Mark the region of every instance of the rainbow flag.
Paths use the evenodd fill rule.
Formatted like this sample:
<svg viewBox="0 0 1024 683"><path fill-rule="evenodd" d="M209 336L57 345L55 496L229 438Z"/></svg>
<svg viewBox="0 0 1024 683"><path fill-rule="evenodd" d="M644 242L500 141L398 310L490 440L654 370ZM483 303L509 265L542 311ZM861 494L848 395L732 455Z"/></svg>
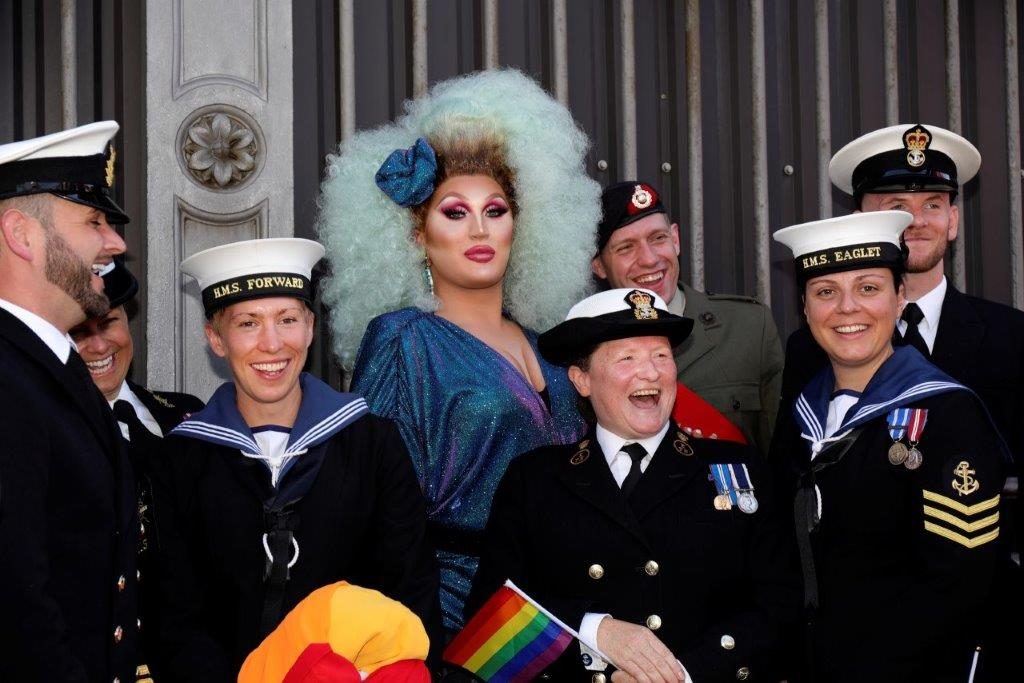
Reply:
<svg viewBox="0 0 1024 683"><path fill-rule="evenodd" d="M531 599L509 580L504 585L493 595L445 649L443 659L472 673L482 680L497 683L531 681L562 654L577 634Z"/></svg>

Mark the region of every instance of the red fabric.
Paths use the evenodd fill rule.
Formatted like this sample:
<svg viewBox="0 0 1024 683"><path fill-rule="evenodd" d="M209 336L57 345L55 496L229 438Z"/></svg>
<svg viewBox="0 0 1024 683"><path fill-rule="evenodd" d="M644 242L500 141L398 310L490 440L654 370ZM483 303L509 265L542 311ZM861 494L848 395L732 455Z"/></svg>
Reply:
<svg viewBox="0 0 1024 683"><path fill-rule="evenodd" d="M741 430L710 404L681 383L677 383L677 395L672 415L676 423L686 431L700 429L701 433L700 438L710 438L713 434L718 439L746 444L748 443Z"/></svg>
<svg viewBox="0 0 1024 683"><path fill-rule="evenodd" d="M328 643L313 643L306 647L289 670L282 683L361 683L361 678L359 672L349 660L333 652Z"/></svg>
<svg viewBox="0 0 1024 683"><path fill-rule="evenodd" d="M425 664L422 660L401 660L380 668L368 676L366 680L376 683L430 683L431 679L429 671Z"/></svg>

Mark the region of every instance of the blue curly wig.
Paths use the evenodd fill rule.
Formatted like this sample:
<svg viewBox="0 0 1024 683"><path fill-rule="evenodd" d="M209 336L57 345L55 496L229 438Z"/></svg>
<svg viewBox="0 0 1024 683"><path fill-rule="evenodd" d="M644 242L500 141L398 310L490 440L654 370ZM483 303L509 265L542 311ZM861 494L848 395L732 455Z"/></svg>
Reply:
<svg viewBox="0 0 1024 683"><path fill-rule="evenodd" d="M503 69L474 73L436 84L425 97L405 103L405 114L392 124L358 133L340 145L337 155L329 156L320 199L317 229L333 271L322 283L323 300L330 308L335 353L343 367L350 370L368 322L378 315L409 306L435 311L438 303L428 291L423 272L425 255L413 239L415 224L413 209L402 208L375 185L375 173L396 148L408 148L423 136L443 154L446 142L478 136L502 141L506 164L512 173L518 213L515 222L515 236L503 287L504 307L520 325L542 332L562 321L569 308L590 292L590 264L596 245L596 228L601 216L599 184L585 174L584 159L590 142L565 107L552 98L537 83L517 70Z"/></svg>

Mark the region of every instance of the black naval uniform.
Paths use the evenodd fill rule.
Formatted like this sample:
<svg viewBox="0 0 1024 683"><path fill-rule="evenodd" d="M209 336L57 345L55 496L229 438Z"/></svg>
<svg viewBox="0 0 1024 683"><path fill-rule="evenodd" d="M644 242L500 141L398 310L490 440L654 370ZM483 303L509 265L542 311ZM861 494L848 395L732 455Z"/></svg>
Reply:
<svg viewBox="0 0 1024 683"><path fill-rule="evenodd" d="M136 662L136 500L131 468L109 409L74 349L65 366L31 329L5 310L0 310L0 412L5 438L0 454L0 681L133 681Z"/></svg>
<svg viewBox="0 0 1024 683"><path fill-rule="evenodd" d="M154 497L160 556L161 632L158 677L163 681L233 681L246 657L270 630L264 627L269 582L263 580L269 568L263 542L273 510L282 506L285 513L277 517L294 536L300 552L296 563L288 572L280 601L273 609L272 627L314 589L342 580L379 591L409 607L427 625L436 622L438 580L433 551L427 544L425 507L412 464L396 427L389 421L365 412L321 443L309 447L282 475L277 487L272 487L268 468L260 461L242 455L239 449L176 435L193 421L187 420L166 442L174 447L174 457L163 461L170 467L155 480ZM305 483L309 487L293 505L279 506ZM303 375L303 407L316 380ZM218 397L222 387L205 409L226 403ZM294 547L288 546L287 557L293 557ZM193 416L193 420L202 420L206 412Z"/></svg>
<svg viewBox="0 0 1024 683"><path fill-rule="evenodd" d="M805 669L806 680L846 682L967 681L976 647L984 638L985 616L999 552L1000 496L1005 478L1005 448L976 396L962 390L894 403L890 407L923 408L929 411L919 447L924 462L917 471L889 463L888 452L893 443L884 412L843 439L825 444L814 460L821 468L811 475L810 445L793 420L777 435L771 459L781 467L783 490L796 498L796 524L813 525L809 517L816 504L814 484L820 493L821 517L809 538L816 573L817 607L808 609L810 656ZM905 366L914 360L897 356L913 354L921 365L927 365L915 350L902 347L879 371ZM987 660L982 652L975 680L983 680ZM872 400L863 397L850 413Z"/></svg>
<svg viewBox="0 0 1024 683"><path fill-rule="evenodd" d="M113 406L115 417L128 431L128 449L137 486L139 527L138 561L140 641L139 645L140 677L153 673L159 681L159 675L152 663L152 653L156 652L160 612L156 593L159 565L156 546L158 539L153 518L152 497L154 459L175 457L173 445L169 448L162 438L155 435L144 425L129 402L120 398ZM151 391L126 379L130 390L149 411L164 436L191 414L202 409L204 405L200 399L189 394L175 392ZM123 414L121 404L125 404L129 414Z"/></svg>
<svg viewBox="0 0 1024 683"><path fill-rule="evenodd" d="M1021 468L1024 461L1024 313L1011 307L959 292L947 281L947 290L942 303L937 334L929 360L942 370L974 391L980 396L999 431L1005 439L1015 462L1009 473L1021 477ZM1020 628L1006 630L997 624L1007 619L1017 619L1024 608L1024 590L1021 571L1008 557L1011 546L1019 554L1024 536L1024 499L1018 492L1016 501L1004 501L1004 530L1011 533L999 539L1006 556L1001 563L997 582L1004 586L994 600L990 622L994 636L989 639L994 649L1005 662L998 665L1010 675L1016 675L1019 664L1017 650L1021 643ZM805 326L794 332L788 339L782 385L782 400L777 423L777 432L792 429L791 407L795 398L815 373L828 364L827 358Z"/></svg>
<svg viewBox="0 0 1024 683"><path fill-rule="evenodd" d="M202 410L204 403L197 397L186 393L162 391L152 391L128 380L129 387L150 412L165 436L192 413Z"/></svg>
<svg viewBox="0 0 1024 683"><path fill-rule="evenodd" d="M799 605L795 552L774 511L770 489L758 472L756 450L730 442L689 439L673 423L627 502L612 475L593 429L581 443L540 448L513 460L499 487L485 534L482 560L467 607L467 615L476 610L508 578L572 628L578 628L586 612L609 613L615 618L649 626L674 653L698 683L743 680L771 680L782 624L795 616ZM748 463L761 508L755 514L714 509L716 489L708 474L710 463ZM595 672L585 670L578 645L573 643L546 674L557 680L591 680Z"/></svg>

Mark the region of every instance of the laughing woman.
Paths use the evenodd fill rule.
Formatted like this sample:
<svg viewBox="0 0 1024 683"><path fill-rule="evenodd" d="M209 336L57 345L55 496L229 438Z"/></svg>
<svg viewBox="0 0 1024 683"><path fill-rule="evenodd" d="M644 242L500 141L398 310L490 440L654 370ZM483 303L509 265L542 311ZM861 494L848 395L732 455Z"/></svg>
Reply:
<svg viewBox="0 0 1024 683"><path fill-rule="evenodd" d="M793 226L776 232L774 238L792 249L810 331L831 361L805 388L792 408L796 424L775 439L771 461L781 465L786 483L795 496L795 525L804 573L804 596L808 614L806 677L825 681L966 681L985 665L984 653L978 654L984 604L992 583L1000 526L998 506L1004 480L1004 446L977 396L932 365L910 345L893 349L892 337L903 302L901 234L913 217L903 211L878 211Z"/></svg>
<svg viewBox="0 0 1024 683"><path fill-rule="evenodd" d="M440 83L425 97L407 104L407 115L393 125L352 137L329 164L319 231L335 271L323 294L333 309L332 327L340 360L349 367L362 337L351 384L376 413L395 419L409 449L427 502L431 537L439 552L443 622L450 632L463 626L463 605L479 560L480 538L498 482L513 457L540 446L573 441L584 429L565 371L542 360L537 350L535 329L544 330L561 320L570 303L580 298L587 284L599 215L599 186L585 175L583 162L588 142L567 111L530 79L515 71L491 71Z"/></svg>
<svg viewBox="0 0 1024 683"><path fill-rule="evenodd" d="M182 262L182 270L198 280L208 321L205 330L212 352L226 361L234 380L219 387L204 410L191 416L170 434L178 448L155 483L154 499L161 563L162 656L155 666L155 679L163 681L234 681L243 660L295 605L317 588L343 580L377 590L406 605L426 623L430 623L437 591L436 563L426 543L424 502L400 434L391 422L369 414L364 401L355 395L338 393L302 370L314 332L310 272L324 252L319 243L298 239L268 239L235 243L200 252Z"/></svg>

